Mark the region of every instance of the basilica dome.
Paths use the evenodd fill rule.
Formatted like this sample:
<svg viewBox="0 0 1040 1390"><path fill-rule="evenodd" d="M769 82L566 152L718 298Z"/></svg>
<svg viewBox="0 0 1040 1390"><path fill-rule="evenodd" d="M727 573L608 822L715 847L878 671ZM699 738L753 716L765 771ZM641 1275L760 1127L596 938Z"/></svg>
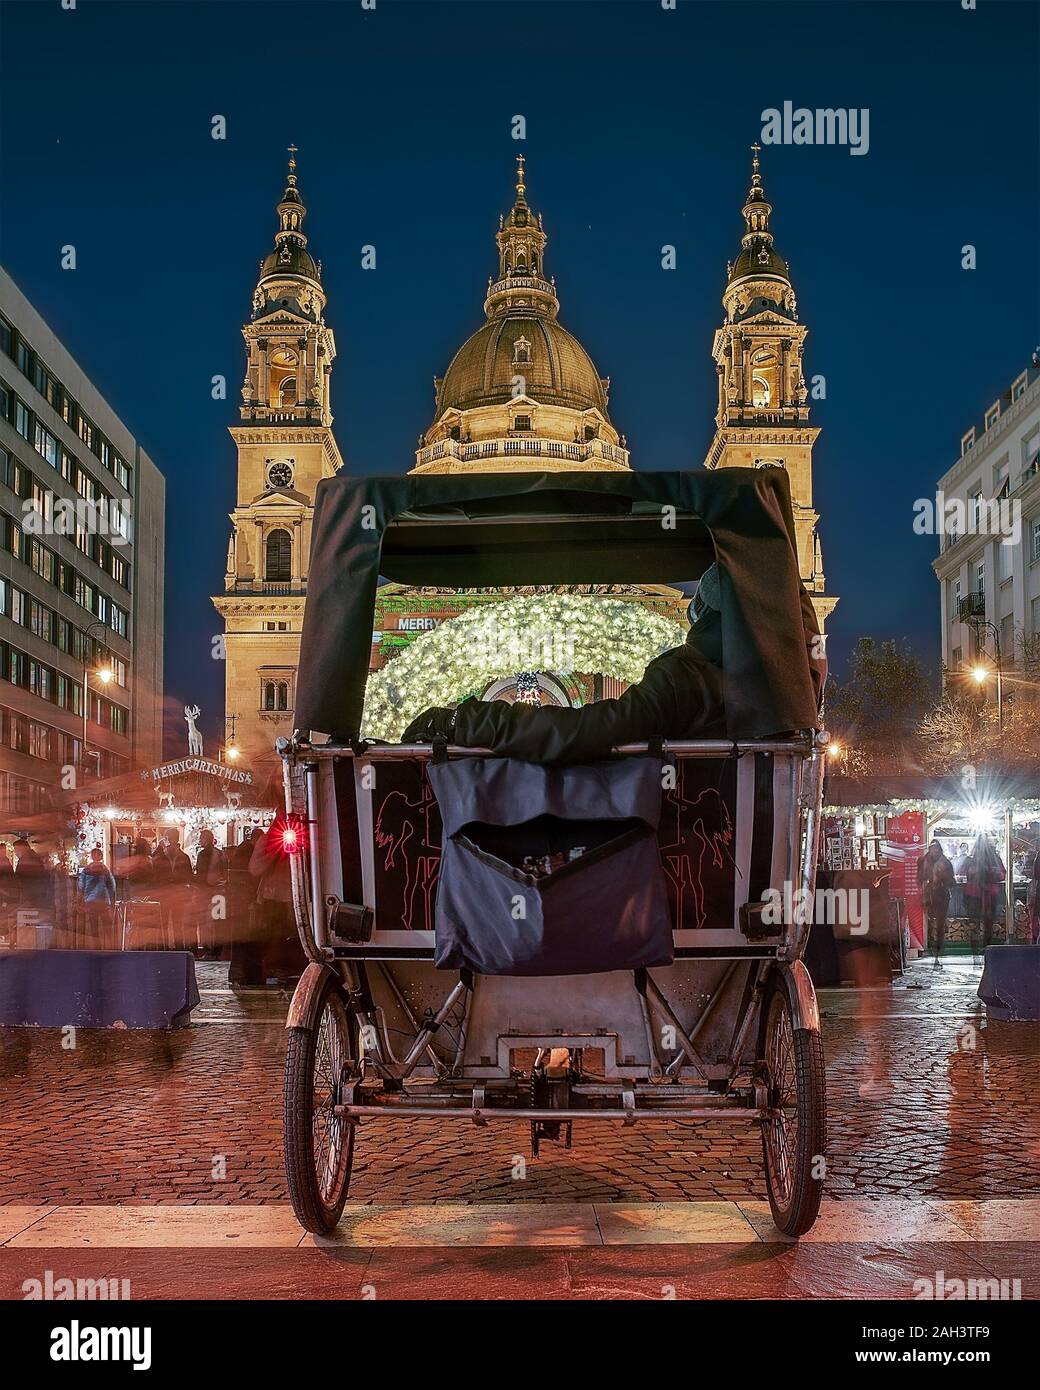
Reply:
<svg viewBox="0 0 1040 1390"><path fill-rule="evenodd" d="M595 409L607 416L607 394L605 385L582 345L554 319L544 315L512 311L485 324L458 350L438 388L437 413L452 407L461 411L476 407L509 402L515 395L514 380L520 375L526 383L526 394L539 402L583 411Z"/></svg>
<svg viewBox="0 0 1040 1390"><path fill-rule="evenodd" d="M434 420L419 440L415 471L434 472L482 469L492 471L615 469L629 468L628 449L607 415L609 379L602 378L585 349L558 321L559 303L554 279L546 278L544 256L547 239L541 217L527 204L523 155L517 157L516 197L511 211L498 220L498 274L489 278L484 303L486 322L458 349L442 379L435 380L436 404Z"/></svg>

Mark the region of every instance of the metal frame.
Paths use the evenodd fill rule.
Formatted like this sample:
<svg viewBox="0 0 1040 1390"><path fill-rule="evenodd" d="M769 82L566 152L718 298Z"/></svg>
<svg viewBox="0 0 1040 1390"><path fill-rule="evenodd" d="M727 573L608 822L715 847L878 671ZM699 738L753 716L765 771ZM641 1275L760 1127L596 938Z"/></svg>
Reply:
<svg viewBox="0 0 1040 1390"><path fill-rule="evenodd" d="M546 1029L544 1017L540 1028L498 1034L494 1053L466 1062L472 1019L487 994L489 1008L519 986L532 1001L541 988L548 1009L551 992L541 979L504 982L463 972L446 992L435 989L421 1018L407 994L419 982L431 990L432 932L381 932L377 941L350 946L330 940L328 909L338 901L323 888L321 767L332 759L429 759L433 752L427 745L361 746L310 743L297 739L279 741L287 811L300 813L293 772L302 770L308 853L292 855L291 873L296 921L309 966L297 994L313 992L327 968L338 974L365 1037L363 1070L336 1111L355 1122L376 1116L443 1116L483 1125L496 1118L551 1123L597 1118L632 1125L640 1118L764 1120L772 1115L751 1040L766 982L779 969L785 983L796 1027L819 1032L819 1015L812 984L801 960L810 924L788 923L777 942L735 944L729 932L678 932L675 965L662 971L589 977L588 996L604 998L628 979L626 1001L640 1022L647 1053L646 1066L618 1054L619 1032ZM683 758L718 758L762 752L790 756L796 784L791 801L786 856L789 879L804 890L813 891L820 833L825 735L808 734L797 739L735 742L720 740L667 742L663 751ZM560 1046L601 1051L605 1060L603 1081L589 1084L579 1077L567 1083L567 1106L549 1109L525 1104L524 1081L509 1075L514 1050ZM700 969L720 968L695 1019L684 1024L675 991L660 978L680 973L680 982L698 979ZM697 1044L712 1025L729 1035L722 1059L708 1060ZM405 1038L401 1057L395 1055L380 994L391 1001ZM451 757L488 756L489 749L450 748ZM287 1026L299 1026L307 1000L292 1008ZM616 749L621 754L645 753L645 743ZM704 942L714 934L727 940Z"/></svg>

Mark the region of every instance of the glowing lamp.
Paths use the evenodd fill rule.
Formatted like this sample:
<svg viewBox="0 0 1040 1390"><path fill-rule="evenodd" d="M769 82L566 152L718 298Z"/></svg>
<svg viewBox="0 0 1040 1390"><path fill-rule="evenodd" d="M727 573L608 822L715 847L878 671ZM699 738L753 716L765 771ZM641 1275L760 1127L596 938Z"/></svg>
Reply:
<svg viewBox="0 0 1040 1390"><path fill-rule="evenodd" d="M841 743L832 740L827 746L827 753L830 758L835 759L839 757L843 751Z"/></svg>
<svg viewBox="0 0 1040 1390"><path fill-rule="evenodd" d="M102 668L97 673L98 678L102 683L107 685L109 683L114 679L114 672L109 668Z"/></svg>
<svg viewBox="0 0 1040 1390"><path fill-rule="evenodd" d="M282 842L283 850L287 853L295 853L299 847L299 839L296 827L289 825L284 828L282 835Z"/></svg>
<svg viewBox="0 0 1040 1390"><path fill-rule="evenodd" d="M973 668L971 673L972 677L979 686L983 685L987 679L989 674L988 670L982 666L977 666Z"/></svg>

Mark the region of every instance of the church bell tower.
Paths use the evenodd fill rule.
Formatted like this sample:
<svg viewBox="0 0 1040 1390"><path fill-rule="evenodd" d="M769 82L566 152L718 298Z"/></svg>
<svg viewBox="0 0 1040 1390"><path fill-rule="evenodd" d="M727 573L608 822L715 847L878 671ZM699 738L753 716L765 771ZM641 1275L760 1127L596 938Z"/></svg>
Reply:
<svg viewBox="0 0 1040 1390"><path fill-rule="evenodd" d="M798 321L796 300L787 262L777 254L770 226L771 207L762 189L758 144L754 144L750 188L742 211L745 224L741 253L729 266L723 301L725 322L715 335L712 349L718 375L717 429L704 464L709 468L782 466L789 473L800 574L815 607L821 630L839 600L826 594L820 543L815 531L819 517L813 506L812 449L820 430L810 422L809 394L803 372L804 345L808 329Z"/></svg>
<svg viewBox="0 0 1040 1390"><path fill-rule="evenodd" d="M229 428L238 452L236 507L232 513L224 593L213 600L225 623L227 738L252 765L273 757L273 741L294 728L296 671L305 600L314 492L319 479L332 476L343 464L331 429L330 378L336 351L334 337L323 316L326 302L320 264L313 259L303 227L307 211L298 187L294 146L290 146L287 184L277 207L278 225L272 251L262 260L250 318L242 330L246 348L246 371L241 393L240 423Z"/></svg>

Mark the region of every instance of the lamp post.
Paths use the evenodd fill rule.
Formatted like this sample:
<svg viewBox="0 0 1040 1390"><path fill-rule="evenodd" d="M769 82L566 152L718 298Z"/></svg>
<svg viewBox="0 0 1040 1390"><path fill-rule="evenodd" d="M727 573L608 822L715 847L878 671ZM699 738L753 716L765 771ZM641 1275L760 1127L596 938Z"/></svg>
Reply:
<svg viewBox="0 0 1040 1390"><path fill-rule="evenodd" d="M986 629L992 634L994 653L994 657L992 669L995 675L998 724L998 731L1003 731L1002 665L999 630L995 623L982 619L976 619L973 623L977 641L982 630ZM986 664L978 663L971 670L971 676L980 688L987 682L991 670ZM980 641L980 656L986 655Z"/></svg>
<svg viewBox="0 0 1040 1390"><path fill-rule="evenodd" d="M94 622L85 630L83 639L86 647L84 654L83 689L83 730L81 760L85 772L86 757L88 749L88 733L90 693L89 680L92 662L92 645L97 630L103 633L107 630L102 622ZM96 675L103 685L107 685L114 677L114 673L109 664L96 670ZM100 749L99 751L99 772L100 770Z"/></svg>
<svg viewBox="0 0 1040 1390"><path fill-rule="evenodd" d="M222 751L224 762L235 762L241 757L241 751L235 741L235 728L237 721L237 714L230 714L225 717L225 740Z"/></svg>

